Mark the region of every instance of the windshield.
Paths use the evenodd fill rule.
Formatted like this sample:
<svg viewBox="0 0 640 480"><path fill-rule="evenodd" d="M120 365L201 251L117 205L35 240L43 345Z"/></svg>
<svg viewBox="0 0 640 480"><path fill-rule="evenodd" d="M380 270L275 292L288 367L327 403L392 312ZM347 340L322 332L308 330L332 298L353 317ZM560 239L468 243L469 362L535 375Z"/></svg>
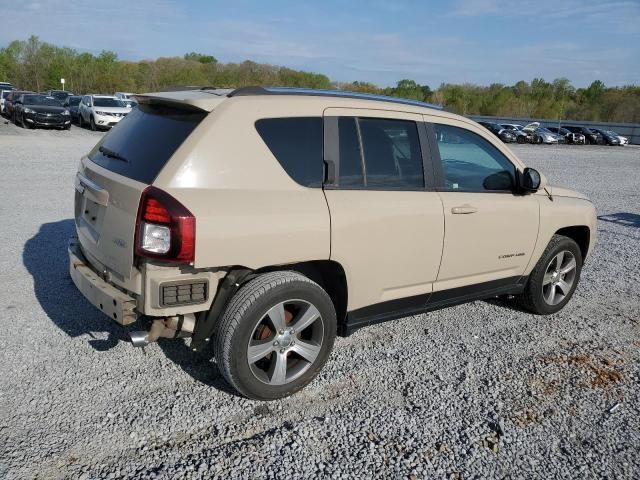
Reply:
<svg viewBox="0 0 640 480"><path fill-rule="evenodd" d="M121 101L115 98L107 97L94 97L94 106L101 107L125 107L125 104Z"/></svg>
<svg viewBox="0 0 640 480"><path fill-rule="evenodd" d="M69 106L75 106L79 105L80 101L81 101L81 97L69 97L68 102Z"/></svg>
<svg viewBox="0 0 640 480"><path fill-rule="evenodd" d="M28 105L54 106L58 106L58 107L62 106L60 102L53 97L49 97L42 95L25 95L24 97L23 104Z"/></svg>
<svg viewBox="0 0 640 480"><path fill-rule="evenodd" d="M7 96L11 93L13 92L9 90L10 91L3 91L2 96L2 98L7 98Z"/></svg>
<svg viewBox="0 0 640 480"><path fill-rule="evenodd" d="M619 135L615 132L610 130L608 130L604 132L608 134L609 135L613 136L617 136Z"/></svg>

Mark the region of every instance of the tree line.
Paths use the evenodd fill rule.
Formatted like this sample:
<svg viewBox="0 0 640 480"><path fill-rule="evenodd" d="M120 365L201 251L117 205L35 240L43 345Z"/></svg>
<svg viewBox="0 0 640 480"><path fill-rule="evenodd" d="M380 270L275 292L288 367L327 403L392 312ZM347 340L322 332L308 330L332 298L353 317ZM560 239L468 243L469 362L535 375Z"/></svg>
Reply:
<svg viewBox="0 0 640 480"><path fill-rule="evenodd" d="M614 122L640 123L640 86L607 87L597 79L586 88L575 88L567 78L561 78L548 82L541 78L535 78L530 82L520 81L513 85L495 83L485 87L469 83L457 84L443 83L435 90L408 79L400 80L395 86L382 88L368 82L332 82L326 75L248 61L240 63L220 63L213 55L191 52L181 57L162 57L152 60L131 61L119 60L116 53L106 50L96 55L50 44L32 35L28 40L15 40L0 50L0 81L8 81L23 89L38 91L60 87L60 78L66 78L65 88L76 93L128 91L133 92L157 91L181 85L203 85L221 87L238 87L252 85L284 86L348 90L394 96L439 104L448 110L465 115L484 115L513 117L584 120Z"/></svg>

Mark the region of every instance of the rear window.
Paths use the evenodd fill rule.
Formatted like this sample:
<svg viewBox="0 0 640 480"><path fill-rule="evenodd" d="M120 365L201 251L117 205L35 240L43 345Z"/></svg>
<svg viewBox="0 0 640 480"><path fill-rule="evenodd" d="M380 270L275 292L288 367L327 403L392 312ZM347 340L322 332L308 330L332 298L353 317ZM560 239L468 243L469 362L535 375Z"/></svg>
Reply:
<svg viewBox="0 0 640 480"><path fill-rule="evenodd" d="M151 184L176 150L206 116L208 112L181 109L157 105L141 105L134 109L114 127L90 152L89 157L95 163L111 171L143 183Z"/></svg>
<svg viewBox="0 0 640 480"><path fill-rule="evenodd" d="M267 146L283 168L292 179L301 185L309 187L318 187L322 185L323 175L323 134L322 119L318 117L288 117L284 118L271 118L258 120L255 125L259 134Z"/></svg>

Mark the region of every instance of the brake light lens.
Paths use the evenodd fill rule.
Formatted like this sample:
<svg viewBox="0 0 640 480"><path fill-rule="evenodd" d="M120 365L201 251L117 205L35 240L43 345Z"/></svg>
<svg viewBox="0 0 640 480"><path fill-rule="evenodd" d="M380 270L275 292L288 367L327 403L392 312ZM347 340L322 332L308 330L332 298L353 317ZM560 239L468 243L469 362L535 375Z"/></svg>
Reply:
<svg viewBox="0 0 640 480"><path fill-rule="evenodd" d="M139 256L168 262L185 263L192 263L195 258L195 218L189 210L169 194L155 187L151 186L145 189L141 197L137 218L136 227L135 254Z"/></svg>

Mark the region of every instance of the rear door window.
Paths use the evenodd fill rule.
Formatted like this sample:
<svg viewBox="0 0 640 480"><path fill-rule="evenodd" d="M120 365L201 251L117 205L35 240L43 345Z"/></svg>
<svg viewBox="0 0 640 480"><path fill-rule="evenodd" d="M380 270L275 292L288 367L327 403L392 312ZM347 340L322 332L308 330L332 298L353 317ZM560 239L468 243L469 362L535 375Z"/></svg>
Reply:
<svg viewBox="0 0 640 480"><path fill-rule="evenodd" d="M196 110L177 108L161 105L141 104L125 116L90 152L89 157L95 163L111 171L143 183L151 184L174 153L197 126L206 116L207 112Z"/></svg>
<svg viewBox="0 0 640 480"><path fill-rule="evenodd" d="M390 119L341 117L338 122L339 150L339 186L344 188L389 189L412 190L424 188L423 162L417 125L414 121Z"/></svg>
<svg viewBox="0 0 640 480"><path fill-rule="evenodd" d="M282 118L267 118L258 120L255 124L256 129L263 141L288 175L298 184L308 187L322 187L323 173L323 126L321 117L284 117Z"/></svg>

